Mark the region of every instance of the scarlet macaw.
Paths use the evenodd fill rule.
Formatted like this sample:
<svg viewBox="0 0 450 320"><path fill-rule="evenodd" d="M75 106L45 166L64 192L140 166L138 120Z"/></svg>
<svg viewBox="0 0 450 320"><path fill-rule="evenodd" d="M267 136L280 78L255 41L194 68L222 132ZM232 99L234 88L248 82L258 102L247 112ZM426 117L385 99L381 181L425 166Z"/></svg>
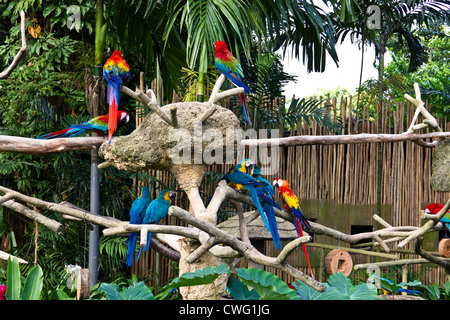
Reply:
<svg viewBox="0 0 450 320"><path fill-rule="evenodd" d="M425 213L430 214L437 214L444 206L444 205L436 203L431 203L424 209ZM450 230L450 209L442 218L440 221Z"/></svg>
<svg viewBox="0 0 450 320"><path fill-rule="evenodd" d="M168 189L164 189L155 200L152 201L148 206L146 210L145 215L142 221L142 224L158 224L167 216L169 208L172 204L176 194L175 191ZM153 233L149 233L147 243L145 247L145 251L148 251L151 240L152 234ZM141 247L138 254L137 261L138 261L141 253L142 247Z"/></svg>
<svg viewBox="0 0 450 320"><path fill-rule="evenodd" d="M144 218L147 208L152 201L149 189L146 185L142 189L141 195L133 201L130 211L130 219L129 224L141 224ZM136 232L130 234L127 240L128 244L126 266L131 267L134 255L138 233Z"/></svg>
<svg viewBox="0 0 450 320"><path fill-rule="evenodd" d="M262 183L262 185L255 186L258 197L262 200L264 210L266 214L270 228L271 235L274 242L275 249L281 249L282 247L275 215L273 207L280 209L274 200L274 191L273 187L261 174L261 168L255 165L252 176L257 180L255 181Z"/></svg>
<svg viewBox="0 0 450 320"><path fill-rule="evenodd" d="M37 139L48 139L70 137L74 137L84 133L87 131L94 131L101 134L108 129L108 115L103 115L91 119L81 124L75 125L71 125L69 128L55 132L50 133L43 135L37 137ZM128 112L122 111L117 112L117 123L120 125L125 125L129 120L129 116Z"/></svg>
<svg viewBox="0 0 450 320"><path fill-rule="evenodd" d="M303 236L302 225L306 230L310 230L310 224L305 218L302 211L299 201L297 197L290 188L289 184L286 180L275 178L273 185L279 188L279 194L285 210L293 214L294 217L296 230L299 237ZM312 278L314 277L307 253L305 244L302 244L303 249L310 271Z"/></svg>
<svg viewBox="0 0 450 320"><path fill-rule="evenodd" d="M116 50L112 54L110 58L106 61L103 67L103 75L106 80L108 84L107 91L107 101L109 105L108 132L108 138L110 144L113 133L117 130L117 115L120 97L120 88L123 80L130 76L130 67L123 58L122 53Z"/></svg>
<svg viewBox="0 0 450 320"><path fill-rule="evenodd" d="M241 65L228 49L226 44L222 41L217 41L214 46L215 48L215 62L216 68L230 80L236 87L240 87L244 88L244 93L239 94L239 98L241 103L243 107L243 111L246 122L251 126L252 126L245 97L245 93L249 93L252 91L243 82L244 74Z"/></svg>
<svg viewBox="0 0 450 320"><path fill-rule="evenodd" d="M253 169L255 165L250 159L245 159L240 162L228 172L224 175L223 179L230 185L234 186L238 190L246 189L248 191L253 203L256 207L268 231L271 232L271 229L266 217L266 215L260 203L256 189L256 186L264 185L264 183L259 182L254 178L252 177ZM249 172L250 174L246 173Z"/></svg>

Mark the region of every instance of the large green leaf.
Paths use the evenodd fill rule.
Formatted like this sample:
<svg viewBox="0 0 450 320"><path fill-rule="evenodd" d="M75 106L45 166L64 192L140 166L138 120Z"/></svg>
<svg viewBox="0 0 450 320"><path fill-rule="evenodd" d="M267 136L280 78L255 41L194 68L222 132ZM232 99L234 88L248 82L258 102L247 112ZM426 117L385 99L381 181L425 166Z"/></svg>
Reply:
<svg viewBox="0 0 450 320"><path fill-rule="evenodd" d="M296 289L298 295L300 296L301 300L344 300L342 294L335 288L325 284L326 290L325 292L321 293L302 282L298 281L293 283L293 285Z"/></svg>
<svg viewBox="0 0 450 320"><path fill-rule="evenodd" d="M167 288L179 287L188 286L202 285L209 284L216 280L219 275L226 273L231 273L230 269L225 265L214 266L209 266L205 268L196 270L197 271L184 273L178 278L174 279L171 283L167 285Z"/></svg>
<svg viewBox="0 0 450 320"><path fill-rule="evenodd" d="M146 286L144 282L139 282L134 285L127 288L125 286L121 291L119 286L115 284L102 283L101 288L105 293L109 300L155 300L155 299L150 289Z"/></svg>
<svg viewBox="0 0 450 320"><path fill-rule="evenodd" d="M6 286L7 286L5 298L8 300L20 300L21 282L20 276L19 265L17 258L14 257L12 260L8 258L7 277L7 282Z"/></svg>
<svg viewBox="0 0 450 320"><path fill-rule="evenodd" d="M353 285L350 280L341 273L334 273L329 277L327 285L325 283L326 291L322 293L320 293L303 283L299 281L293 284L302 300L373 300L377 299L377 291L375 287L369 287L365 282L358 285Z"/></svg>
<svg viewBox="0 0 450 320"><path fill-rule="evenodd" d="M331 275L328 280L328 285L337 289L342 295L345 300L348 296L348 299L353 300L371 300L377 298L377 290L372 286L369 287L366 283L361 283L358 285L353 285L350 279L343 274L339 272Z"/></svg>
<svg viewBox="0 0 450 320"><path fill-rule="evenodd" d="M40 266L38 265L37 265L30 271L28 275L25 283L23 289L21 300L39 300L41 292L43 285L43 272Z"/></svg>
<svg viewBox="0 0 450 320"><path fill-rule="evenodd" d="M228 285L228 286L230 293L234 300L258 300L262 297L258 294L255 289L249 290L247 286L245 285L235 277L232 277Z"/></svg>
<svg viewBox="0 0 450 320"><path fill-rule="evenodd" d="M261 297L261 299L270 300L282 300L299 299L299 297L294 290L289 288L287 284L278 277L273 274L257 268L250 268L248 269L242 268L236 269L238 277L244 284L255 289Z"/></svg>

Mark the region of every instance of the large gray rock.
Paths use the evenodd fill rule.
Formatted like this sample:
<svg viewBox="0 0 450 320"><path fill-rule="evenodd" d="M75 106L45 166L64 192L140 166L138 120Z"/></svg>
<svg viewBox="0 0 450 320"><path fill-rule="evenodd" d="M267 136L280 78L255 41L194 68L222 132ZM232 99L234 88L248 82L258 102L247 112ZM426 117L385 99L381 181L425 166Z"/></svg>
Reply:
<svg viewBox="0 0 450 320"><path fill-rule="evenodd" d="M170 106L177 106L177 120L178 124L176 128L170 125L153 112L149 113L141 124L131 134L114 139L111 144L105 143L99 148L99 155L119 169L132 172L150 169L159 170L164 170L172 172L182 188L190 188L199 186L207 167L211 162L222 163L226 160L234 159L237 155L239 139L231 139L227 141L226 137L240 131L239 121L232 111L215 105L216 111L203 123L194 120L212 107L212 103L186 102L181 102L160 107L170 117Z"/></svg>
<svg viewBox="0 0 450 320"><path fill-rule="evenodd" d="M431 185L434 190L440 192L450 192L450 139L446 138L440 141L439 141L435 148L432 161L432 170Z"/></svg>

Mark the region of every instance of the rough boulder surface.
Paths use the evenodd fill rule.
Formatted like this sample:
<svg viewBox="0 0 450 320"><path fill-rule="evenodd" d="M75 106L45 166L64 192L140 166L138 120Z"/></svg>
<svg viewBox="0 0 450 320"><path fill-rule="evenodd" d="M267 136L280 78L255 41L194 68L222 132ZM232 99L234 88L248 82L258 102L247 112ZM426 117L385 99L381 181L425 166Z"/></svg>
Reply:
<svg viewBox="0 0 450 320"><path fill-rule="evenodd" d="M99 154L104 160L108 161L119 169L131 172L136 172L149 169L170 171L175 177L183 188L199 187L207 166L212 163L205 162L203 154L207 150L213 157L220 153L216 152L218 148L222 150L223 159L217 160L225 162L227 154L232 153L232 159L236 156L238 148L238 138L226 140L227 133L229 137L231 132L240 132L239 121L232 111L218 106L216 112L203 123L194 120L214 105L209 103L189 102L181 102L160 107L170 118L170 106L177 106L177 118L178 126L175 128L163 120L155 112L150 112L141 124L131 134L114 139L111 144L105 143L100 147ZM190 150L190 156L185 158L185 150ZM208 133L213 133L213 138L206 138ZM216 150L211 153L211 149Z"/></svg>
<svg viewBox="0 0 450 320"><path fill-rule="evenodd" d="M435 148L432 161L432 169L431 185L434 190L438 192L450 192L450 139L446 138L440 141L439 141Z"/></svg>

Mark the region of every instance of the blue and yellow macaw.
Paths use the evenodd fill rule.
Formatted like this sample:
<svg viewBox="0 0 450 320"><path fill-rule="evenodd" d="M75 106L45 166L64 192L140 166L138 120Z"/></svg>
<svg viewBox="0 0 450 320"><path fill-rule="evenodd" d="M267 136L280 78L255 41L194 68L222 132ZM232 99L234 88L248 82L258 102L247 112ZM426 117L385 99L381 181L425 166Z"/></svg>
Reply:
<svg viewBox="0 0 450 320"><path fill-rule="evenodd" d="M404 292L408 294L422 294L420 293L422 292L413 290L405 289L394 283L394 282L384 278L378 276L372 275L369 277L378 279L378 281L372 280L372 284L378 289L382 290L383 294L383 295L387 295L388 293L393 294L397 293L398 292Z"/></svg>
<svg viewBox="0 0 450 320"><path fill-rule="evenodd" d="M143 219L142 224L159 224L167 216L169 208L172 204L176 194L174 190L168 189L164 189L155 200L153 200L147 208L145 215ZM145 247L145 251L148 251L151 240L152 234L153 233L149 233L147 243ZM138 262L142 249L141 247L138 254L137 260Z"/></svg>
<svg viewBox="0 0 450 320"><path fill-rule="evenodd" d="M133 201L130 211L130 219L129 224L141 224L144 218L147 208L152 201L149 189L146 185L142 189L140 197L139 197ZM138 233L136 232L130 234L127 240L128 246L127 251L127 255L126 266L131 267L133 260L136 244Z"/></svg>
<svg viewBox="0 0 450 320"><path fill-rule="evenodd" d="M261 174L261 168L255 165L252 176L257 180L255 181L262 183L262 185L256 186L256 191L258 196L262 201L263 205L268 221L270 228L271 235L274 242L275 249L281 249L282 247L275 215L273 208L274 207L280 210L279 206L275 203L274 198L274 189L271 183L264 178Z"/></svg>
<svg viewBox="0 0 450 320"><path fill-rule="evenodd" d="M258 195L256 190L256 186L264 185L264 183L258 182L252 175L255 164L249 159L245 159L240 162L228 172L224 175L223 179L227 182L228 185L233 187L238 190L246 189L248 191L253 203L257 209L260 214L263 221L268 231L271 232L271 229L264 211L259 200ZM250 174L246 173L249 172Z"/></svg>

